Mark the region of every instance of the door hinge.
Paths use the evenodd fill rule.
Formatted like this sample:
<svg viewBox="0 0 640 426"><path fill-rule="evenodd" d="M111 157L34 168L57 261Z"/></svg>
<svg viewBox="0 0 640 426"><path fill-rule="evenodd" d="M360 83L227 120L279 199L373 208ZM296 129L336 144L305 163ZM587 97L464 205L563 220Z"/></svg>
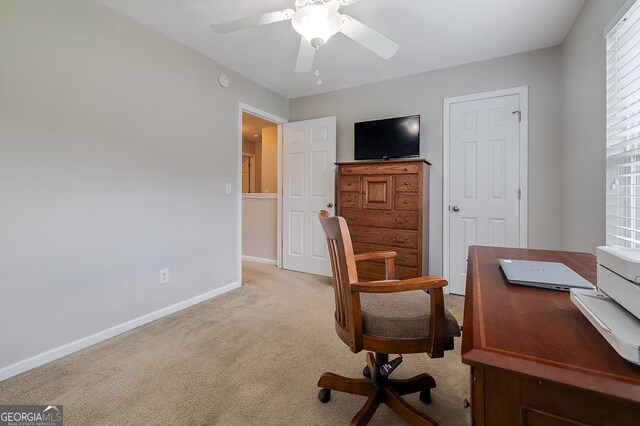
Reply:
<svg viewBox="0 0 640 426"><path fill-rule="evenodd" d="M522 191L521 189L518 189L518 199L521 199Z"/></svg>
<svg viewBox="0 0 640 426"><path fill-rule="evenodd" d="M516 110L518 111L513 111L512 114L517 114L518 116L518 120L519 124L521 122L522 114L520 110Z"/></svg>

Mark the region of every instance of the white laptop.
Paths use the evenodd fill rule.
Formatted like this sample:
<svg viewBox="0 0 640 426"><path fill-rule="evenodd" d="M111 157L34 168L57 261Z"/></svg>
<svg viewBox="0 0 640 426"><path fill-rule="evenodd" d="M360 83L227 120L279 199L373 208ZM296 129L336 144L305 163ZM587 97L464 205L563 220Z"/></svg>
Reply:
<svg viewBox="0 0 640 426"><path fill-rule="evenodd" d="M573 288L586 289L595 290L595 286L582 277L563 263L505 259L499 259L499 263L503 270L508 281L512 284L516 284L555 290L568 291Z"/></svg>

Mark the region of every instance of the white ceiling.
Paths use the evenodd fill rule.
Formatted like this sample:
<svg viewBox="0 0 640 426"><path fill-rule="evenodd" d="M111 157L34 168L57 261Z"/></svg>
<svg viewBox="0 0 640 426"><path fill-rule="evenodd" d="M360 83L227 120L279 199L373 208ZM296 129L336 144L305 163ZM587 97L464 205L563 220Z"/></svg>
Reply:
<svg viewBox="0 0 640 426"><path fill-rule="evenodd" d="M245 76L289 98L294 98L487 59L561 44L585 0L362 0L348 7L341 7L340 12L348 14L399 44L400 51L389 60L382 59L343 35L336 34L317 52L313 70L318 70L323 84L318 86L314 73L294 73L300 38L288 21L223 35L214 34L209 25L293 7L294 0L99 0L174 39L202 53Z"/></svg>

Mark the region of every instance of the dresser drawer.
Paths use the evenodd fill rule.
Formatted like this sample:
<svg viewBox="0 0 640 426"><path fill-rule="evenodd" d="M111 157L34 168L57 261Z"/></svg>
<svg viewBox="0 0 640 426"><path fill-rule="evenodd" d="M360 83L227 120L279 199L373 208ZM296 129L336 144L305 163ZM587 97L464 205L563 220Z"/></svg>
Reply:
<svg viewBox="0 0 640 426"><path fill-rule="evenodd" d="M413 267L417 267L418 263L417 249L412 249L369 244L357 243L353 243L354 252L357 254L379 251L394 251L398 254L395 258L395 264L400 265ZM374 262L385 263L384 258L379 260L375 260Z"/></svg>
<svg viewBox="0 0 640 426"><path fill-rule="evenodd" d="M392 178L389 176L375 176L371 175L361 177L362 183L362 208L373 210L391 210L393 206L392 201Z"/></svg>
<svg viewBox="0 0 640 426"><path fill-rule="evenodd" d="M399 229L389 229L366 226L353 226L349 225L352 241L356 243L365 243L393 247L418 248L418 231Z"/></svg>
<svg viewBox="0 0 640 426"><path fill-rule="evenodd" d="M396 194L395 193L394 204L394 208L397 210L408 210L415 211L419 210L419 198L418 193L401 192Z"/></svg>
<svg viewBox="0 0 640 426"><path fill-rule="evenodd" d="M340 195L340 209L349 208L361 208L360 197L360 193L356 192L342 192Z"/></svg>
<svg viewBox="0 0 640 426"><path fill-rule="evenodd" d="M400 175L394 176L395 184L395 192L418 192L419 186L419 180L418 175Z"/></svg>
<svg viewBox="0 0 640 426"><path fill-rule="evenodd" d="M340 167L340 174L345 175L359 175L378 174L382 175L387 174L401 174L406 173L417 174L422 166L422 163L416 162L410 163L399 163L377 164L364 164L342 165Z"/></svg>
<svg viewBox="0 0 640 426"><path fill-rule="evenodd" d="M356 209L341 209L341 214L350 226L356 225L373 226L385 228L404 229L418 229L418 213L409 211L404 212L396 211L375 211Z"/></svg>
<svg viewBox="0 0 640 426"><path fill-rule="evenodd" d="M380 280L385 280L385 264L371 261L363 261L356 264L359 279ZM418 276L417 272L417 268L402 266L396 266L396 277L389 277L389 279L403 279L414 278Z"/></svg>
<svg viewBox="0 0 640 426"><path fill-rule="evenodd" d="M355 191L360 192L360 176L341 176L340 181L340 191Z"/></svg>

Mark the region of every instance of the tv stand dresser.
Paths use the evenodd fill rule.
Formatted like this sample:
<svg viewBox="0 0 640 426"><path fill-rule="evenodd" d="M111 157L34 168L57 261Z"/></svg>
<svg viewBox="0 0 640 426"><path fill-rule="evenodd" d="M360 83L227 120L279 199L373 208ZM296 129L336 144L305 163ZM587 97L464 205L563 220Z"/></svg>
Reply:
<svg viewBox="0 0 640 426"><path fill-rule="evenodd" d="M382 250L396 251L396 278L403 279L428 275L429 181L429 162L424 159L403 159L399 160L344 162L338 163L338 215L344 217L348 224L355 253L359 253ZM362 261L357 264L359 278L372 280L385 278L384 261Z"/></svg>

